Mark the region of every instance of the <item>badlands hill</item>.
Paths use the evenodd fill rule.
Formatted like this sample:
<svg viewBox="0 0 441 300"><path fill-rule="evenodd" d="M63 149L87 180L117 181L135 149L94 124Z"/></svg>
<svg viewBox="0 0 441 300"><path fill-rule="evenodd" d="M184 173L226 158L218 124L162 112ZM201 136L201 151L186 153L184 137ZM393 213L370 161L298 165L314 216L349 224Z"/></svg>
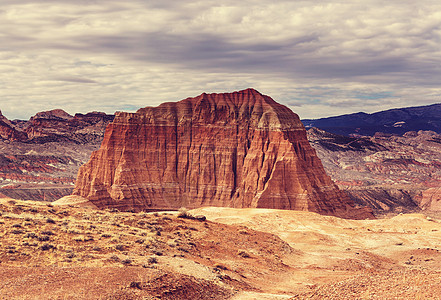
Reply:
<svg viewBox="0 0 441 300"><path fill-rule="evenodd" d="M327 172L341 189L345 190L357 204L370 206L378 213L391 212L415 211L419 209L430 210L441 210L441 135L431 131L408 132L401 136L378 134L372 137L349 137L333 134L316 128L308 129L308 139L320 158Z"/></svg>
<svg viewBox="0 0 441 300"><path fill-rule="evenodd" d="M250 207L301 210L354 218L368 218L373 216L368 210L354 208L353 202L337 188L325 171L319 159L307 140L305 128L296 114L286 107L251 88L240 92L217 94L206 94L176 102L164 103L157 107L146 107L134 113L117 113L113 122L108 125L100 149L93 153L89 162L80 168L73 194L89 199L93 204L101 208L117 208L121 210L175 210L181 207L193 208L208 206L245 208Z"/></svg>
<svg viewBox="0 0 441 300"><path fill-rule="evenodd" d="M0 113L0 192L12 198L29 200L52 201L72 193L74 182L80 165L84 164L90 156L91 152L99 147L103 137L105 127L113 120L113 116L98 112L70 115L59 109L38 113L27 121L15 120L10 121Z"/></svg>
<svg viewBox="0 0 441 300"><path fill-rule="evenodd" d="M0 204L0 294L6 299L22 299L37 296L41 299L268 299L440 299L441 225L439 221L420 214L400 215L393 218L372 220L350 220L299 211L259 209L202 208L188 212L160 213L133 213L77 207L72 205L54 205L38 202L1 199Z"/></svg>

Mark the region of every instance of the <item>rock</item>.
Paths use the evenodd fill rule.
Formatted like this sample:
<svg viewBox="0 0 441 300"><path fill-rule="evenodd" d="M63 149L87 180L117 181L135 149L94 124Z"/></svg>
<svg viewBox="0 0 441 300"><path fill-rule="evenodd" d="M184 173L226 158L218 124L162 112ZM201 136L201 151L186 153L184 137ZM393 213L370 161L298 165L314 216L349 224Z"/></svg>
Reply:
<svg viewBox="0 0 441 300"><path fill-rule="evenodd" d="M86 208L92 208L96 209L97 207L87 199L82 197L70 195L69 196L65 196L53 202L52 201L52 205L59 206L74 206Z"/></svg>
<svg viewBox="0 0 441 300"><path fill-rule="evenodd" d="M326 171L340 188L348 193L351 199L357 204L373 208L376 213L393 212L405 212L418 211L423 204L425 210L435 206L421 203L421 193L429 188L441 187L441 135L433 131L412 131L399 136L378 133L371 137L350 137L338 135L315 128L310 128L308 132L308 138L312 146L316 151L323 164Z"/></svg>
<svg viewBox="0 0 441 300"><path fill-rule="evenodd" d="M2 115L1 110L0 112L0 138L4 140L13 141L19 141L26 140L28 136L24 133L16 129L13 125L7 118Z"/></svg>
<svg viewBox="0 0 441 300"><path fill-rule="evenodd" d="M93 142L98 139L101 141L106 126L113 120L114 116L99 112L93 112L85 114L76 114L72 116L59 108L54 110L48 111L38 113L34 116L23 126L29 138L35 143L41 143L64 140L69 141L73 141L81 144Z"/></svg>
<svg viewBox="0 0 441 300"><path fill-rule="evenodd" d="M439 188L430 188L422 192L422 195L420 199L420 203L419 204L422 209L426 210L437 211L441 211L441 187L437 187Z"/></svg>
<svg viewBox="0 0 441 300"><path fill-rule="evenodd" d="M99 112L94 112L72 116L62 110L59 109L38 113L28 121L20 120L10 121L0 113L0 188L6 196L17 199L21 199L41 201L53 201L72 193L79 166L87 162L93 150L97 150L103 138L105 127L113 120L114 116Z"/></svg>
<svg viewBox="0 0 441 300"><path fill-rule="evenodd" d="M301 210L348 217L366 218L372 216L369 211L354 209L354 205L347 195L338 189L326 174L320 161L306 139L306 132L297 115L286 107L252 89L222 94L205 94L173 103L165 103L157 107L142 108L135 113L117 112L113 122L108 126L100 149L93 153L88 163L80 168L73 195L85 197L100 208L111 207L123 210L175 210L181 207L192 208L211 206L243 208L250 207Z"/></svg>

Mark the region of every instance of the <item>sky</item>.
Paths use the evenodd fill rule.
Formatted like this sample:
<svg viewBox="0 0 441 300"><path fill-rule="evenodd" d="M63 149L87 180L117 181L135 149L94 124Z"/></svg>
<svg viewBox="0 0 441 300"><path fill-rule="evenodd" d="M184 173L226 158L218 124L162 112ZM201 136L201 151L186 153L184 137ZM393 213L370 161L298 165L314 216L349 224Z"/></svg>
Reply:
<svg viewBox="0 0 441 300"><path fill-rule="evenodd" d="M393 108L441 103L441 2L429 0L302 1L236 0L199 1L167 0L152 1L144 0L40 0L0 0L0 110L8 119L27 119L40 111L60 108L72 114L93 111L135 111L139 108L196 96L204 92L211 93L229 92L250 88L254 88L290 108L302 118L317 118L356 112L373 112Z"/></svg>

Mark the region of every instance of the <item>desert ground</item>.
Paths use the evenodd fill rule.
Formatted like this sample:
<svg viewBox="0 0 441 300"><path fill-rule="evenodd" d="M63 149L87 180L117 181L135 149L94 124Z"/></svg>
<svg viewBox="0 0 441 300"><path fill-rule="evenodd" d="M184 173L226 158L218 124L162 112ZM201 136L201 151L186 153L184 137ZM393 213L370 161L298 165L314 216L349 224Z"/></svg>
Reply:
<svg viewBox="0 0 441 300"><path fill-rule="evenodd" d="M422 214L402 214L374 220L348 220L306 212L260 209L203 208L190 211L153 213L131 213L112 210L99 210L79 204L54 205L46 203L14 200L5 198L0 200L0 291L1 299L277 299L441 299L441 223L435 216L429 217Z"/></svg>

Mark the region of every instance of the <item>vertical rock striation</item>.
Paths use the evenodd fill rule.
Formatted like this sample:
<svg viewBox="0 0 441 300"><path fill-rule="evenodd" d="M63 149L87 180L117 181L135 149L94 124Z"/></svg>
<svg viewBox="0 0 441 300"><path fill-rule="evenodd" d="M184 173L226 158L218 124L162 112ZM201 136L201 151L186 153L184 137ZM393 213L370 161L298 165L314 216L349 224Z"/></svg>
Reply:
<svg viewBox="0 0 441 300"><path fill-rule="evenodd" d="M347 217L362 218L373 216L369 211L356 209L345 193L341 192L326 174L320 161L306 139L306 132L297 115L286 107L252 89L237 92L221 94L205 94L173 103L164 103L160 106L143 108L134 113L117 113L113 122L108 126L100 149L93 153L88 163L80 168L74 194L87 198L100 208L113 207L123 210L168 210L182 207L193 208L204 206L217 206L241 208L245 207L302 210Z"/></svg>

